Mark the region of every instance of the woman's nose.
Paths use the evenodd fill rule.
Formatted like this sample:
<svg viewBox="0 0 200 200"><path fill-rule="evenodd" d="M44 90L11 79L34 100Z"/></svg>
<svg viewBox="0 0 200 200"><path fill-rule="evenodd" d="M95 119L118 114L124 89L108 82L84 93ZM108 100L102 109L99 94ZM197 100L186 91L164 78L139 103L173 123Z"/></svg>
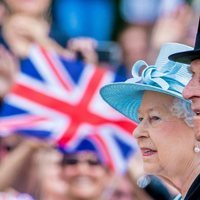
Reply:
<svg viewBox="0 0 200 200"><path fill-rule="evenodd" d="M140 122L142 123L138 124L138 126L134 129L133 134L133 136L137 139L143 137L147 137L148 136L147 129L147 124L144 122Z"/></svg>

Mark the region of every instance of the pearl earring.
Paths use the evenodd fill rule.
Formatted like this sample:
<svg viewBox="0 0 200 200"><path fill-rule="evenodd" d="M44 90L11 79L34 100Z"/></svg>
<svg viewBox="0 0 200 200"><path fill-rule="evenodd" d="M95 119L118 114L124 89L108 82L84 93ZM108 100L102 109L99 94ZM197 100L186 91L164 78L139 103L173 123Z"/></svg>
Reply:
<svg viewBox="0 0 200 200"><path fill-rule="evenodd" d="M195 153L199 153L200 152L200 148L198 144L197 146L194 147L194 151Z"/></svg>

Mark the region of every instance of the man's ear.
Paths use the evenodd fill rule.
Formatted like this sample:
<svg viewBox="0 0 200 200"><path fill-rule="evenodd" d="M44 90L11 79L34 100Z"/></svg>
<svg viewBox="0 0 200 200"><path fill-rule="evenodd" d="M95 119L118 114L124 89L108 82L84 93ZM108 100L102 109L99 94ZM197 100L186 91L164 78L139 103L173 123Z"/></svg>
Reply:
<svg viewBox="0 0 200 200"><path fill-rule="evenodd" d="M200 118L197 118L196 120L196 118L193 120L194 126L195 137L197 141L200 141Z"/></svg>

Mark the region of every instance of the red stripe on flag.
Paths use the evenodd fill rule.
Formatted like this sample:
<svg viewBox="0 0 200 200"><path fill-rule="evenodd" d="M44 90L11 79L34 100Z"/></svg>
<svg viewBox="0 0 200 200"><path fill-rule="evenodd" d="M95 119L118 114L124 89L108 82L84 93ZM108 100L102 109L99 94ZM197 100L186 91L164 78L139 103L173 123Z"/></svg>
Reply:
<svg viewBox="0 0 200 200"><path fill-rule="evenodd" d="M135 124L134 124L126 119L125 118L120 120L112 120L106 119L88 110L87 107L86 100L90 100L86 98L85 99L83 104L81 100L79 104L74 105L70 104L61 100L55 98L55 97L45 94L27 86L18 83L13 88L12 92L22 98L24 98L36 104L43 106L61 113L65 115L66 117L71 118L71 123L70 130L75 130L77 129L72 126L78 126L82 123L87 123L95 126L105 124L113 125L114 126L119 127L131 133L135 127ZM66 142L68 142L75 133L66 131L68 135L64 134L62 140ZM93 78L91 83L95 82ZM100 73L100 78L102 74L103 73Z"/></svg>
<svg viewBox="0 0 200 200"><path fill-rule="evenodd" d="M48 62L49 66L52 70L55 75L58 79L59 81L67 91L72 90L71 86L70 85L66 80L66 77L63 77L63 74L61 74L57 67L55 66L57 66L54 60L53 60L51 55L49 55L49 53L42 47L39 48L39 49L44 57L46 58L44 59Z"/></svg>
<svg viewBox="0 0 200 200"><path fill-rule="evenodd" d="M4 130L2 131L9 130L15 130L20 128L21 127L25 128L26 127L32 127L36 125L36 124L40 124L42 122L46 122L48 119L44 117L32 116L26 116L28 115L18 118L20 117L18 117L14 120L6 119L8 120L2 120L0 123L0 130Z"/></svg>
<svg viewBox="0 0 200 200"><path fill-rule="evenodd" d="M108 148L104 141L100 136L99 134L92 134L88 137L92 138L92 139L97 145L98 149L100 149L102 154L103 154L103 158L104 158L107 165L111 170L115 170L114 162L113 161L112 156L108 150Z"/></svg>
<svg viewBox="0 0 200 200"><path fill-rule="evenodd" d="M84 108L87 108L92 98L95 94L98 90L99 92L98 87L99 89L102 85L102 82L101 82L104 77L107 73L108 72L104 69L99 68L95 68L95 69L92 76L91 77L88 83L86 90L85 89L84 94L87 94L85 95L84 95L80 102L81 106L82 104Z"/></svg>
<svg viewBox="0 0 200 200"><path fill-rule="evenodd" d="M63 133L59 139L58 137L57 143L61 146L65 146L71 139L72 141L73 135L74 137L80 124L77 124L72 120L70 124Z"/></svg>
<svg viewBox="0 0 200 200"><path fill-rule="evenodd" d="M12 92L22 98L24 98L32 102L54 110L71 118L72 122L72 123L76 123L76 125L78 125L82 123L82 122L87 123L94 125L98 125L107 124L111 125L112 124L118 127L118 126L127 131L130 133L132 132L136 125L124 118L125 119L114 121L116 120L109 120L104 118L89 111L78 104L76 105L72 105L60 100L55 98L56 97L49 96L41 92L39 92L35 90L20 84L16 84L13 88ZM74 134L72 133L67 133L70 134Z"/></svg>

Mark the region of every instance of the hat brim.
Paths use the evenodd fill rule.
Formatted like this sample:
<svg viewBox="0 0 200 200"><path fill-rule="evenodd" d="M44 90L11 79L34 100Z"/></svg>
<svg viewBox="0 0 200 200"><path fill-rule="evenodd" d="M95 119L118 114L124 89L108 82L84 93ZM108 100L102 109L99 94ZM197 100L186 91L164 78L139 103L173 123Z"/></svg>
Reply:
<svg viewBox="0 0 200 200"><path fill-rule="evenodd" d="M168 57L170 61L171 60L177 62L188 64L191 64L191 62L197 59L200 59L200 50L191 50L193 51L188 51L176 53L171 55Z"/></svg>
<svg viewBox="0 0 200 200"><path fill-rule="evenodd" d="M137 83L138 84L130 83L118 82L120 83L115 83L109 84L101 88L100 93L102 97L108 104L121 113L135 122L138 123L138 108L140 107L142 100L144 92L145 91L152 91L167 94L171 96L173 96L183 100L189 103L190 101L187 100L182 97L179 93L172 91L168 90L164 90L160 88L154 86Z"/></svg>

